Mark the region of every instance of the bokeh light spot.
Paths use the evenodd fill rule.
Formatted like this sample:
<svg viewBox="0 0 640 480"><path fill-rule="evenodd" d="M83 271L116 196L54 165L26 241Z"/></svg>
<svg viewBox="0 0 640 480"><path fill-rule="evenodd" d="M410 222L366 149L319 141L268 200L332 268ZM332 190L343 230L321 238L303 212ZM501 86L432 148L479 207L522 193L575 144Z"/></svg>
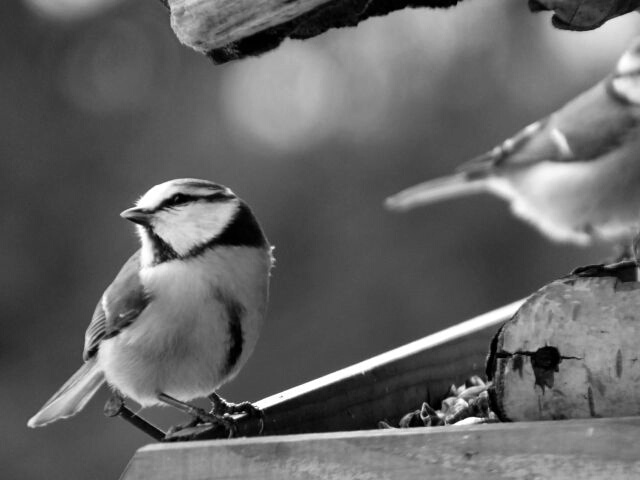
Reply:
<svg viewBox="0 0 640 480"><path fill-rule="evenodd" d="M258 59L247 60L233 65L226 71L221 89L222 101L225 113L242 138L282 151L316 143L326 137L335 126L345 88L345 80L342 72L331 58L318 47L289 42L277 52Z"/></svg>
<svg viewBox="0 0 640 480"><path fill-rule="evenodd" d="M119 20L110 23L98 31L93 31L81 37L70 47L62 64L59 77L59 86L65 97L79 108L97 113L106 113L115 111L136 109L145 104L153 92L155 64L154 46L146 31L135 24L126 20Z"/></svg>
<svg viewBox="0 0 640 480"><path fill-rule="evenodd" d="M70 21L83 19L98 14L107 9L123 1L124 0L24 0L24 3L33 11L38 14L48 18L60 21Z"/></svg>

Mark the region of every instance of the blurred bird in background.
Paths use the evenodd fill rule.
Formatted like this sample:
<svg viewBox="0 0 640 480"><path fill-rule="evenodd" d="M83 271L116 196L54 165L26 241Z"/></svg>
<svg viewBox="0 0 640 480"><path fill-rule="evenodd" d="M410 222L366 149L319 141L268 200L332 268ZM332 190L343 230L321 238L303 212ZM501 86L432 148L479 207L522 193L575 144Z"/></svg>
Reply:
<svg viewBox="0 0 640 480"><path fill-rule="evenodd" d="M489 192L507 200L514 214L529 222L553 240L585 245L594 241L625 242L633 237L640 222L640 37L635 39L617 63L615 72L547 117L528 126L492 150L463 165L453 175L428 181L406 189L386 199L385 205L389 210L402 211L451 198L483 192Z"/></svg>
<svg viewBox="0 0 640 480"><path fill-rule="evenodd" d="M86 333L83 356L85 363L28 422L29 427L37 427L77 414L105 381L120 395L133 399L142 406L169 404L192 415L195 423L208 422L229 425L228 413L257 413L248 401L238 405L228 404L213 392L236 375L254 349L267 307L270 270L273 262L271 248L250 208L228 188L208 181L192 179L177 179L155 186L139 199L135 207L124 211L120 216L137 224L141 247L125 264L98 304ZM193 399L208 396L215 406L211 413L186 403Z"/></svg>

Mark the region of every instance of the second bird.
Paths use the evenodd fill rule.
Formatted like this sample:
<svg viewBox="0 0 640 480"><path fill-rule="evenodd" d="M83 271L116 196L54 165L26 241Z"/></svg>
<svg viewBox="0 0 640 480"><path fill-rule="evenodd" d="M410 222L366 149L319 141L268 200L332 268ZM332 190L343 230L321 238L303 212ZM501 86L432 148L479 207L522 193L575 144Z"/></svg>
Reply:
<svg viewBox="0 0 640 480"><path fill-rule="evenodd" d="M509 201L514 213L532 224L551 239L585 245L595 240L623 243L635 234L640 223L640 39L636 39L618 62L615 72L547 117L527 127L489 152L465 164L454 175L425 182L407 189L387 199L386 206L392 210L401 211L455 197L482 192L492 193Z"/></svg>

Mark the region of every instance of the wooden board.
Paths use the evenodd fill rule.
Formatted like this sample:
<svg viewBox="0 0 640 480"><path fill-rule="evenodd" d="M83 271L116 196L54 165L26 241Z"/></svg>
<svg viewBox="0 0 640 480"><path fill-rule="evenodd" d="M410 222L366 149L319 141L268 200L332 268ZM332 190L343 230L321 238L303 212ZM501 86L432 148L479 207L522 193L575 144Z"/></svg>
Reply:
<svg viewBox="0 0 640 480"><path fill-rule="evenodd" d="M378 421L383 420L396 424L402 415L421 406L425 400L435 405L444 397L452 383L460 384L473 374L483 375L490 342L500 325L512 317L523 301L521 300L338 371L262 400L255 404L265 412L263 422L255 418L242 417L238 419L238 436L302 433L369 429L376 428ZM227 435L225 431L196 429L182 430L171 438L177 440L219 438Z"/></svg>
<svg viewBox="0 0 640 480"><path fill-rule="evenodd" d="M547 422L479 425L298 435L151 445L138 450L122 476L122 480L229 479L375 479L390 478L399 480L419 478L438 479L469 478L490 479L603 479L640 478L640 417L627 418L579 420Z"/></svg>

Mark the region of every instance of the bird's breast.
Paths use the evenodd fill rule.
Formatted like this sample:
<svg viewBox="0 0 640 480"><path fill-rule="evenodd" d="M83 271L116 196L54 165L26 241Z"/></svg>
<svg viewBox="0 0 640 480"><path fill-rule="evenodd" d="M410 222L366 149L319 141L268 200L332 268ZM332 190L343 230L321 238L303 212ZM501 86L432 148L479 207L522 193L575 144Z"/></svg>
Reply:
<svg viewBox="0 0 640 480"><path fill-rule="evenodd" d="M117 336L101 343L99 354L107 380L126 395L145 405L155 403L156 393L163 392L183 400L188 400L210 394L222 383L233 376L248 358L256 343L263 320L267 304L270 257L265 250L243 247L233 247L218 251L212 251L188 260L172 261L141 270L141 280L151 299L149 305L134 322Z"/></svg>
<svg viewBox="0 0 640 480"><path fill-rule="evenodd" d="M611 153L590 161L560 162L541 162L492 181L491 188L501 196L510 200L515 213L535 225L552 238L562 241L571 241L577 243L589 243L594 235L605 240L615 240L626 237L640 222L640 170L636 153L640 148L640 138L633 138L625 146L615 150Z"/></svg>

